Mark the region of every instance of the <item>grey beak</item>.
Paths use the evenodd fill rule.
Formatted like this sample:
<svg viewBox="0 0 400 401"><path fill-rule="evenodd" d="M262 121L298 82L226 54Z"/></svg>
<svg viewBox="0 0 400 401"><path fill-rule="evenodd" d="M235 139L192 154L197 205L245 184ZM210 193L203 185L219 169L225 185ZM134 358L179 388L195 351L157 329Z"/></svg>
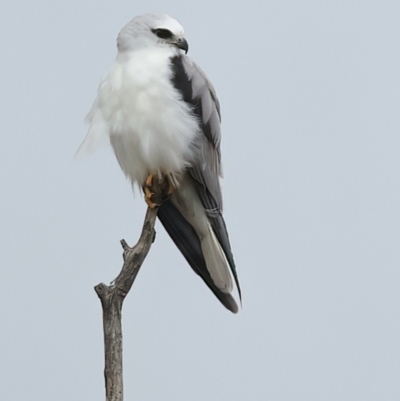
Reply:
<svg viewBox="0 0 400 401"><path fill-rule="evenodd" d="M176 46L181 49L185 51L185 53L186 55L189 49L189 46L187 41L185 40L187 39L181 38L183 39L179 39L176 43Z"/></svg>

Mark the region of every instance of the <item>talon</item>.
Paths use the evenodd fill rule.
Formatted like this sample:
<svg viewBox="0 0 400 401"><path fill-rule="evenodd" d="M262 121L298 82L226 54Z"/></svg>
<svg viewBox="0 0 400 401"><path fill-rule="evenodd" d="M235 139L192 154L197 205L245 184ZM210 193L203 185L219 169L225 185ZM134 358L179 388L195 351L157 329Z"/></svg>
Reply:
<svg viewBox="0 0 400 401"><path fill-rule="evenodd" d="M144 187L144 191L146 196L146 198L149 198L149 200L154 193L148 188L148 187Z"/></svg>
<svg viewBox="0 0 400 401"><path fill-rule="evenodd" d="M153 209L162 205L171 195L174 191L176 187L175 178L172 174L168 174L163 176L159 173L160 174L154 173L149 174L146 180L143 185L143 189L145 196L145 200L148 206Z"/></svg>
<svg viewBox="0 0 400 401"><path fill-rule="evenodd" d="M145 196L145 200L148 206L152 209L153 209L159 206L154 201L153 203L152 197L154 194L148 187L144 187ZM146 182L147 184L147 181Z"/></svg>
<svg viewBox="0 0 400 401"><path fill-rule="evenodd" d="M150 209L154 209L158 207L160 206L155 203L151 201L152 200L146 197L145 200L145 201Z"/></svg>
<svg viewBox="0 0 400 401"><path fill-rule="evenodd" d="M153 181L155 176L155 174L149 174L149 175L146 180L145 184L147 187L151 187L153 185Z"/></svg>

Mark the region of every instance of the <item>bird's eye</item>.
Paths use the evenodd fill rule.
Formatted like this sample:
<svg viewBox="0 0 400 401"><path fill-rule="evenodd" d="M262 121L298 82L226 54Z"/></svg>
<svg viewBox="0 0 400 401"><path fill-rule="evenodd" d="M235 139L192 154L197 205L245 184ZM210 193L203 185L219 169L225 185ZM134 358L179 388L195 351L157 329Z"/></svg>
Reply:
<svg viewBox="0 0 400 401"><path fill-rule="evenodd" d="M157 36L158 37L162 39L168 39L172 38L172 32L166 29L156 29L153 31Z"/></svg>

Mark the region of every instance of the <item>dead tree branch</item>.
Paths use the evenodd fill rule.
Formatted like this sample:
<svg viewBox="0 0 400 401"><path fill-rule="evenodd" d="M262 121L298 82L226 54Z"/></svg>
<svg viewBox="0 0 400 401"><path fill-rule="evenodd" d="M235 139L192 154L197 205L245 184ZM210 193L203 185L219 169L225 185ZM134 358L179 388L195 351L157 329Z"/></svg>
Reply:
<svg viewBox="0 0 400 401"><path fill-rule="evenodd" d="M124 250L123 255L124 261L122 269L117 278L108 286L102 283L95 286L95 290L101 301L103 312L103 323L105 350L105 366L104 373L105 377L106 397L106 401L123 401L123 395L122 343L121 313L123 301L130 290L155 238L155 231L154 227L157 214L157 208L152 209L148 208L144 222L140 239L134 247L130 248L124 240L121 240L121 244Z"/></svg>

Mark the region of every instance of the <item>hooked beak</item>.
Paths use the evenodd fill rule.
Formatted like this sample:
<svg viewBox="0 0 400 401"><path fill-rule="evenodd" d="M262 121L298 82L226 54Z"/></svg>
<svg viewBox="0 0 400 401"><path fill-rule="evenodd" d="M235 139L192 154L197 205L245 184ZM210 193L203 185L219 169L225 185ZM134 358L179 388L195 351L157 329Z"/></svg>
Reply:
<svg viewBox="0 0 400 401"><path fill-rule="evenodd" d="M189 49L189 46L187 40L183 38L179 38L174 44L179 48L185 51L185 53L186 55Z"/></svg>

